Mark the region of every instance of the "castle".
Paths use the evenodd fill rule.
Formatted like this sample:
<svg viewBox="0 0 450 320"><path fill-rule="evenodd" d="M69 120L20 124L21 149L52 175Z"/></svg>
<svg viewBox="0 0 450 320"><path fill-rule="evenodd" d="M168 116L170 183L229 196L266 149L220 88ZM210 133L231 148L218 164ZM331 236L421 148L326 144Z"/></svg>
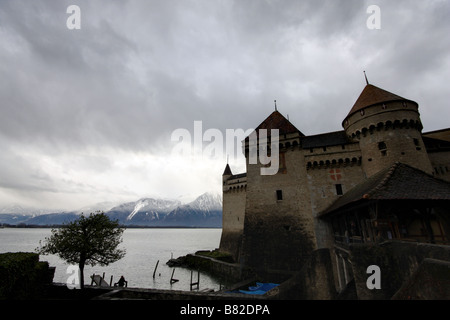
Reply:
<svg viewBox="0 0 450 320"><path fill-rule="evenodd" d="M263 277L273 274L295 273L304 268L324 248L327 252L327 259L332 275L332 286L338 292L343 290L357 275L348 250L350 244L378 244L388 240L397 240L446 245L450 243L450 129L422 133L422 125L417 103L368 83L341 124L344 130L306 136L276 109L254 131L278 129L279 139L278 150L271 150L270 134L267 138L267 153L279 153L279 169L275 175L260 175L260 169L264 164L249 162L249 153L264 151L249 143L249 138L243 141L246 159L246 173L234 174L228 164L223 173L223 225L220 250L230 253L240 266L250 268Z"/></svg>

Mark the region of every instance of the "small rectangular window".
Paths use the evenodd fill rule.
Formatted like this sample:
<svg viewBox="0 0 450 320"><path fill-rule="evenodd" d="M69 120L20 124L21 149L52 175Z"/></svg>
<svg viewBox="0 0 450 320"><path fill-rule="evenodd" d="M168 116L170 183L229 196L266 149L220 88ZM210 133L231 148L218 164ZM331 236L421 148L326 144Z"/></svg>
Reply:
<svg viewBox="0 0 450 320"><path fill-rule="evenodd" d="M382 156L386 156L387 154L387 148L386 143L382 141L378 143L378 147L380 151Z"/></svg>
<svg viewBox="0 0 450 320"><path fill-rule="evenodd" d="M276 190L277 201L279 201L283 200L282 190Z"/></svg>
<svg viewBox="0 0 450 320"><path fill-rule="evenodd" d="M386 143L384 142L379 142L378 145L379 150L386 150L387 148Z"/></svg>
<svg viewBox="0 0 450 320"><path fill-rule="evenodd" d="M336 189L336 194L339 195L343 195L343 191L342 186L341 184L337 184L335 185Z"/></svg>
<svg viewBox="0 0 450 320"><path fill-rule="evenodd" d="M421 150L420 144L418 139L413 139L416 149L417 150Z"/></svg>

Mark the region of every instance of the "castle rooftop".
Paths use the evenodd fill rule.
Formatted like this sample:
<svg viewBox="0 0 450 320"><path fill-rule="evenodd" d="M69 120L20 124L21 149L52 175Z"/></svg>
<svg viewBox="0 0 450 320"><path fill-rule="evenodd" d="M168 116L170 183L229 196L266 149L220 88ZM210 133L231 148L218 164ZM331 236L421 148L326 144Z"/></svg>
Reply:
<svg viewBox="0 0 450 320"><path fill-rule="evenodd" d="M393 101L409 101L417 104L416 102L409 100L380 88L371 84L367 84L356 101L352 108L347 116L348 117L353 114L365 108L376 104L385 103Z"/></svg>
<svg viewBox="0 0 450 320"><path fill-rule="evenodd" d="M318 147L324 147L347 144L348 142L347 136L344 130L338 131L320 134L308 136L302 138L302 145L303 149L313 148Z"/></svg>
<svg viewBox="0 0 450 320"><path fill-rule="evenodd" d="M328 215L349 205L371 200L439 200L450 201L450 183L446 181L438 179L420 170L399 162L379 172L353 188L346 193L319 215L322 217Z"/></svg>
<svg viewBox="0 0 450 320"><path fill-rule="evenodd" d="M257 135L260 129L267 129L267 136L270 136L270 129L278 129L280 137L286 134L299 133L301 137L305 135L299 131L295 126L278 111L274 111L256 128Z"/></svg>
<svg viewBox="0 0 450 320"><path fill-rule="evenodd" d="M227 164L224 171L223 176L227 175L231 176L233 175L230 167L229 164Z"/></svg>

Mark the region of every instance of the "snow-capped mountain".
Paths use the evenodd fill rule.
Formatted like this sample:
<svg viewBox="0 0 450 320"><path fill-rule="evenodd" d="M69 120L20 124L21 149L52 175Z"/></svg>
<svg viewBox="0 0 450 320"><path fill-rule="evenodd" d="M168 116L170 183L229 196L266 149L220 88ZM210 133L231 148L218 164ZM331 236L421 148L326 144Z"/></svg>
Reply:
<svg viewBox="0 0 450 320"><path fill-rule="evenodd" d="M206 193L205 193L190 203L188 205L195 209L207 212L221 211L222 209L222 197L220 194Z"/></svg>
<svg viewBox="0 0 450 320"><path fill-rule="evenodd" d="M89 213L98 211L105 212L109 211L120 204L120 202L116 202L106 201L104 202L97 203L86 206L85 206L77 210L76 213L80 214L85 213Z"/></svg>
<svg viewBox="0 0 450 320"><path fill-rule="evenodd" d="M201 226L220 227L222 222L222 196L217 194L205 193L189 203L183 204L177 200L167 200L147 198L141 199L135 202L126 203L112 209L105 213L114 219L118 219L123 225L158 226L188 227Z"/></svg>
<svg viewBox="0 0 450 320"><path fill-rule="evenodd" d="M30 224L34 224L34 221L40 221L40 217L48 217L52 216L56 212L61 212L61 210L49 209L41 209L23 206L16 204L5 207L0 208L0 224L10 224L12 225L27 224L30 220ZM58 220L64 218L62 213Z"/></svg>
<svg viewBox="0 0 450 320"><path fill-rule="evenodd" d="M148 198L143 198L133 202L128 202L115 206L108 210L101 210L113 220L118 220L120 224L127 226L148 226L171 227L222 227L222 196L219 194L205 193L188 203L183 204L180 200L175 200ZM111 207L111 203L101 203L101 204L84 207L78 211L51 213L36 215L26 215L17 213L9 214L0 214L0 223L15 225L19 224L34 225L58 225L72 221L78 218L81 213L88 214L96 211L100 208L106 208Z"/></svg>
<svg viewBox="0 0 450 320"><path fill-rule="evenodd" d="M164 220L165 225L175 225L179 224L192 227L196 226L200 227L211 226L218 227L222 225L222 199L221 195L208 193L205 193L190 203L182 205L178 207L167 215Z"/></svg>
<svg viewBox="0 0 450 320"><path fill-rule="evenodd" d="M117 220L121 223L128 225L132 224L137 225L155 225L170 212L182 204L177 200L171 200L148 198L144 198L137 201L125 203L115 207L105 213L112 218Z"/></svg>

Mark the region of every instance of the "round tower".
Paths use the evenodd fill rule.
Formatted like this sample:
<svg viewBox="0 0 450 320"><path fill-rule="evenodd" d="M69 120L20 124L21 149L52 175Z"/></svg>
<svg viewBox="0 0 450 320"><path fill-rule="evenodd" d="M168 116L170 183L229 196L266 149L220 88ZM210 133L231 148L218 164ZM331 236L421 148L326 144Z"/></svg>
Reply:
<svg viewBox="0 0 450 320"><path fill-rule="evenodd" d="M432 174L432 167L423 142L421 133L422 125L417 103L411 100L406 99L370 84L367 84L342 124L348 137L354 141L358 141L360 146L362 167L367 177L372 175L396 162L401 162L422 170L427 173Z"/></svg>

